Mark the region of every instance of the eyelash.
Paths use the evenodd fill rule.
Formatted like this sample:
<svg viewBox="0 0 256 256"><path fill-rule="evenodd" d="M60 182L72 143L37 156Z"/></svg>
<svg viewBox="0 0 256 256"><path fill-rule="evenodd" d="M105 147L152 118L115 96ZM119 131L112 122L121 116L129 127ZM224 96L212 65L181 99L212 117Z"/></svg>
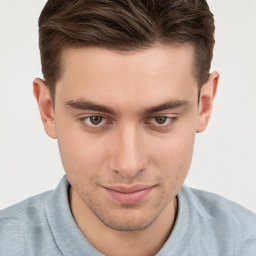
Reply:
<svg viewBox="0 0 256 256"><path fill-rule="evenodd" d="M110 118L100 115L91 115L86 117L80 118L78 118L79 122L81 122L83 126L94 131L96 131L103 130L107 128L106 126L113 124L113 123ZM146 125L150 125L154 127L154 128L163 129L167 129L172 125L175 120L176 122L177 117L172 117L164 115L160 115L151 117L150 118L146 120L149 120L157 118L167 118L165 119L170 121L169 122L166 126L166 124L163 125L159 124L154 124L147 121L146 122L145 121ZM101 118L103 119L101 120L105 120L105 123L102 125L97 126L89 125L84 122L87 120L91 120L89 119L94 117Z"/></svg>

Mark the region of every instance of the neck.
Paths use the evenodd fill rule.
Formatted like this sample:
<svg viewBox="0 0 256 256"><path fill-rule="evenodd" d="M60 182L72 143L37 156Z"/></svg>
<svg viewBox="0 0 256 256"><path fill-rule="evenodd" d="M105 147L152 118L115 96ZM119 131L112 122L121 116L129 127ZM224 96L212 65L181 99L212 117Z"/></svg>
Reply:
<svg viewBox="0 0 256 256"><path fill-rule="evenodd" d="M69 193L70 207L74 218L78 226L86 238L94 248L105 255L109 255L113 256L120 255L126 256L131 255L135 256L154 255L161 249L171 233L175 220L177 208L177 200L176 198L168 204L158 217L149 227L144 230L136 231L117 231L110 228L103 224L86 205L71 186Z"/></svg>

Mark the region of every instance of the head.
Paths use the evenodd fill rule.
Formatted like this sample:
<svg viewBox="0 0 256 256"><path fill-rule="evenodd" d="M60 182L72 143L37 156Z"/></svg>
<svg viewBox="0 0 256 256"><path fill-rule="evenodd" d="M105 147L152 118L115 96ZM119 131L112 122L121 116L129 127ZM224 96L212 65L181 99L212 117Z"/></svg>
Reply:
<svg viewBox="0 0 256 256"><path fill-rule="evenodd" d="M34 93L38 102L46 133L53 138L57 138L63 164L74 195L80 198L91 212L108 227L118 230L142 230L149 226L163 213L174 200L184 181L190 166L192 156L195 134L204 130L210 117L213 99L217 89L218 73L209 74L214 42L214 29L213 18L205 0L158 1L152 0L145 1L129 0L91 0L65 1L49 0L43 10L39 20L40 49L44 81L37 78L34 82ZM125 190L129 195L124 195Z"/></svg>
<svg viewBox="0 0 256 256"><path fill-rule="evenodd" d="M79 0L75 1L55 0L49 0L46 4L39 18L39 44L41 56L42 71L45 79L46 85L49 87L54 104L54 98L56 82L60 79L64 68L62 59L64 50L70 48L77 48L89 46L95 46L123 52L136 51L152 47L159 44L171 44L182 45L187 44L192 46L194 50L194 55L193 72L198 82L199 92L202 85L207 81L213 53L214 42L214 23L213 16L205 0L157 0L144 0L140 1L122 0Z"/></svg>

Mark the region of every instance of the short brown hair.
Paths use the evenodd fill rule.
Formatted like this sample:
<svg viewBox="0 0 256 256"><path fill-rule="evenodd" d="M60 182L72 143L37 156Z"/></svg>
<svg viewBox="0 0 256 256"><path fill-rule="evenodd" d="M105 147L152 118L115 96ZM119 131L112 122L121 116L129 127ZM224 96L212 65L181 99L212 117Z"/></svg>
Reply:
<svg viewBox="0 0 256 256"><path fill-rule="evenodd" d="M60 79L62 70L61 61L61 54L63 49L71 47L98 46L120 51L127 51L148 48L160 43L191 44L194 48L194 72L200 88L208 79L213 52L214 42L214 21L212 13L210 11L206 0L75 0L48 0L39 18L39 44L41 56L42 71L47 85L54 100L55 88L56 82Z"/></svg>

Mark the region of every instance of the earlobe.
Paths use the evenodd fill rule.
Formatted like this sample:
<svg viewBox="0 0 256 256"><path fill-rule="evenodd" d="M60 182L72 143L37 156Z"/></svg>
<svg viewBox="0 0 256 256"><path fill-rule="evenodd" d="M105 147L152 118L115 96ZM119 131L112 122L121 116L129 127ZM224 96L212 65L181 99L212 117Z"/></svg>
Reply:
<svg viewBox="0 0 256 256"><path fill-rule="evenodd" d="M44 126L45 131L49 137L56 139L57 138L56 134L55 123L55 115L52 102L51 95L49 89L46 85L42 79L36 78L33 82L33 92L38 104L42 121Z"/></svg>
<svg viewBox="0 0 256 256"><path fill-rule="evenodd" d="M214 99L216 94L218 85L219 75L217 72L212 72L214 73L211 73L207 82L202 86L201 91L199 104L198 117L197 129L196 132L198 133L204 131L206 128L210 118Z"/></svg>

